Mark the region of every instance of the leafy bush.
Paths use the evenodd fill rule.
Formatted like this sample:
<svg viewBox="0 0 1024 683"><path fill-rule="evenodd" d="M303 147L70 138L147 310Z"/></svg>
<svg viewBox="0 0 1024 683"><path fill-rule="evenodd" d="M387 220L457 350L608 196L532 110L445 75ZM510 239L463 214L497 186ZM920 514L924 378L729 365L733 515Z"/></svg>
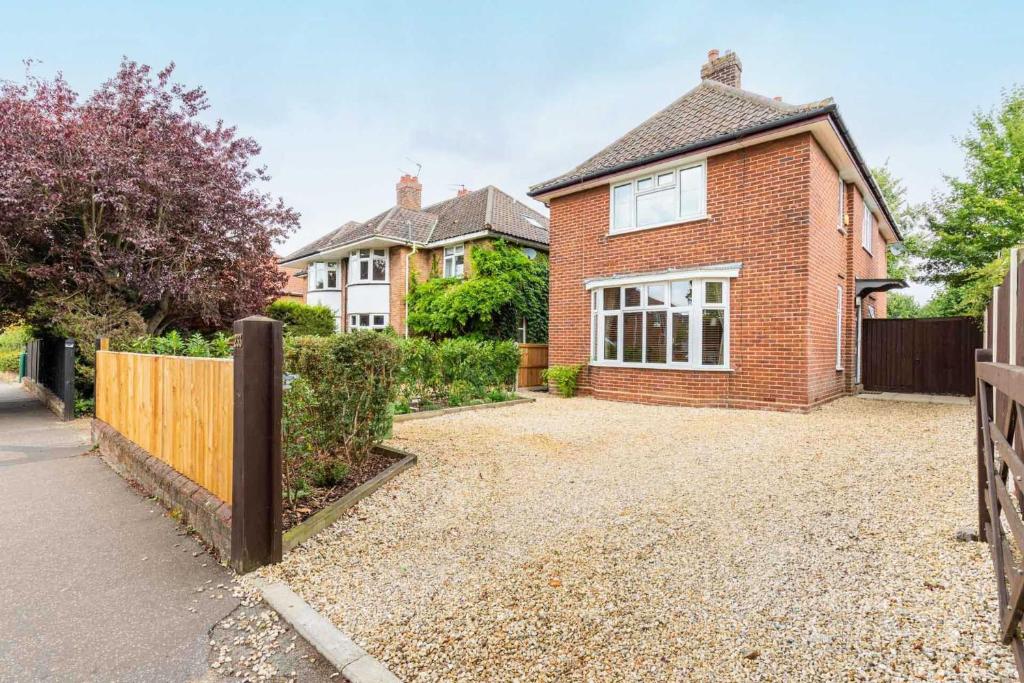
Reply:
<svg viewBox="0 0 1024 683"><path fill-rule="evenodd" d="M421 283L411 276L410 283L408 326L411 331L435 339L471 336L476 338L506 340L516 339L520 322L524 317L527 322L527 342L542 343L547 341L548 283L549 266L547 256L542 254L531 260L517 247L500 240L488 246L473 244L467 252L471 265L466 279L433 277Z"/></svg>
<svg viewBox="0 0 1024 683"><path fill-rule="evenodd" d="M0 352L15 351L21 352L23 348L32 337L32 332L30 327L26 325L10 325L4 329L0 336Z"/></svg>
<svg viewBox="0 0 1024 683"><path fill-rule="evenodd" d="M284 394L282 429L284 462L282 467L287 502L294 502L311 483L334 481L343 477L348 467L359 464L390 432L392 424L391 404L396 394L396 376L401 360L401 352L394 337L369 331L355 331L346 335L290 337L285 342L285 365L287 384Z"/></svg>
<svg viewBox="0 0 1024 683"><path fill-rule="evenodd" d="M19 371L20 358L22 354L22 350L0 350L0 372L4 372L15 373Z"/></svg>
<svg viewBox="0 0 1024 683"><path fill-rule="evenodd" d="M95 411L95 398L76 398L74 408L74 413L76 417L94 415Z"/></svg>
<svg viewBox="0 0 1024 683"><path fill-rule="evenodd" d="M520 354L517 345L510 341L482 341L469 338L447 339L436 343L423 338L401 339L402 361L398 377L402 399L400 403L407 412L410 402L419 399L422 405L439 403L454 406L482 400L503 400L514 386L518 370Z"/></svg>
<svg viewBox="0 0 1024 683"><path fill-rule="evenodd" d="M335 333L335 317L333 311L326 306L314 305L309 305L299 302L287 300L280 300L271 304L267 310L268 317L282 321L284 325L284 334L298 336L329 336Z"/></svg>
<svg viewBox="0 0 1024 683"><path fill-rule="evenodd" d="M584 366L581 365L565 365L561 366L552 366L542 372L542 381L553 383L561 396L568 398L575 395L577 388L579 374Z"/></svg>
<svg viewBox="0 0 1024 683"><path fill-rule="evenodd" d="M194 333L187 337L183 337L178 331L173 330L161 336L150 335L137 338L112 346L118 350L124 350L137 353L197 357L226 358L232 356L232 335L220 331L212 335L209 339L198 333Z"/></svg>

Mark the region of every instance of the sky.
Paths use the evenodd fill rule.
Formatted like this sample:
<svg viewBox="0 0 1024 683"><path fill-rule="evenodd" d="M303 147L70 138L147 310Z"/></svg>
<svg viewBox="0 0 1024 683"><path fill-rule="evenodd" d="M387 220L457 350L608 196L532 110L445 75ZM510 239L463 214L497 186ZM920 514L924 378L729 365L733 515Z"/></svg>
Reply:
<svg viewBox="0 0 1024 683"><path fill-rule="evenodd" d="M960 174L963 156L953 137L968 132L973 112L995 107L1004 88L1024 81L1024 2L773 2L480 2L161 2L0 2L0 79L22 80L25 59L37 60L32 72L43 77L60 72L82 96L114 74L122 56L160 68L174 61L177 81L207 89L213 118L221 118L263 145L261 157L272 177L267 189L303 214L300 229L279 247L284 253L349 220L364 220L394 204L394 186L402 172L420 172L425 204L452 196L460 184L472 189L491 184L543 210L525 195L528 187L570 169L697 84L708 49L735 50L743 63L743 88L797 104L833 96L863 156L871 166L886 163L906 184L911 201L925 201L943 187L943 174ZM914 285L911 293L924 300L930 289Z"/></svg>

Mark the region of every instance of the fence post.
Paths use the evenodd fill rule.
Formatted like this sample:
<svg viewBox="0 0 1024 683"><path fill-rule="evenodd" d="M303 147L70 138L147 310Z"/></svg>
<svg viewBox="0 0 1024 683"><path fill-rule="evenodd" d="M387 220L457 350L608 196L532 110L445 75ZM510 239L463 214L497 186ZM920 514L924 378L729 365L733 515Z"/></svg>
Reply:
<svg viewBox="0 0 1024 683"><path fill-rule="evenodd" d="M986 528L990 521L990 512L985 502L985 494L988 489L987 462L985 455L985 436L984 431L989 426L983 424L983 414L981 402L985 393L981 391L981 381L978 377L977 364L993 361L992 351L988 349L975 349L975 381L976 393L975 397L976 415L977 481L978 513L978 539L982 542L988 542Z"/></svg>
<svg viewBox="0 0 1024 683"><path fill-rule="evenodd" d="M75 387L74 383L75 373L75 340L67 337L64 341L61 359L61 383L60 392L64 407L63 414L63 420L68 421L74 419L75 403Z"/></svg>
<svg viewBox="0 0 1024 683"><path fill-rule="evenodd" d="M280 561L282 556L281 430L283 361L282 322L261 316L252 316L235 322L233 328L236 338L234 357L234 430L231 547L231 565L238 573L245 573L264 565Z"/></svg>

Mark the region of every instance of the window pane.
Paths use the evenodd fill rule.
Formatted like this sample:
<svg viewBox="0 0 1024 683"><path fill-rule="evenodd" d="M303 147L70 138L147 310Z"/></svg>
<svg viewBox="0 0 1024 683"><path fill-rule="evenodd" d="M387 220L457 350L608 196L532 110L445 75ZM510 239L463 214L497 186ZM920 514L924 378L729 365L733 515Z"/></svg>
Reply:
<svg viewBox="0 0 1024 683"><path fill-rule="evenodd" d="M670 172L671 173L667 173L659 175L657 179L657 183L659 187L667 186L671 186L674 181L674 174Z"/></svg>
<svg viewBox="0 0 1024 683"><path fill-rule="evenodd" d="M690 305L692 301L691 281L676 281L671 283L671 305L677 307Z"/></svg>
<svg viewBox="0 0 1024 683"><path fill-rule="evenodd" d="M624 287L624 307L637 307L641 305L641 291L640 287Z"/></svg>
<svg viewBox="0 0 1024 683"><path fill-rule="evenodd" d="M444 250L444 254L446 257L449 256L454 255L454 247L446 247Z"/></svg>
<svg viewBox="0 0 1024 683"><path fill-rule="evenodd" d="M654 185L654 178L645 178L637 181L637 191L642 192L648 190L653 189Z"/></svg>
<svg viewBox="0 0 1024 683"><path fill-rule="evenodd" d="M358 319L356 315L352 315L351 317L350 315L350 326L355 327L358 323Z"/></svg>
<svg viewBox="0 0 1024 683"><path fill-rule="evenodd" d="M674 312L672 315L672 362L689 362L689 314Z"/></svg>
<svg viewBox="0 0 1024 683"><path fill-rule="evenodd" d="M376 326L384 326L384 315L375 315L373 318L373 324Z"/></svg>
<svg viewBox="0 0 1024 683"><path fill-rule="evenodd" d="M680 215L685 218L699 216L702 212L704 189L704 170L702 165L680 171Z"/></svg>
<svg viewBox="0 0 1024 683"><path fill-rule="evenodd" d="M645 313L646 319L646 363L666 363L666 343L667 339L666 330L667 315L665 311L654 311Z"/></svg>
<svg viewBox="0 0 1024 683"><path fill-rule="evenodd" d="M375 251L373 259L373 281L385 281L386 277L386 260L383 251L379 253Z"/></svg>
<svg viewBox="0 0 1024 683"><path fill-rule="evenodd" d="M364 249L360 250L359 255L362 258L369 258L370 252L368 249Z"/></svg>
<svg viewBox="0 0 1024 683"><path fill-rule="evenodd" d="M643 313L639 312L623 314L623 361L637 363L642 362Z"/></svg>
<svg viewBox="0 0 1024 683"><path fill-rule="evenodd" d="M597 359L598 329L598 318L596 313L591 315L591 329L590 352L590 357L593 361Z"/></svg>
<svg viewBox="0 0 1024 683"><path fill-rule="evenodd" d="M670 188L637 197L637 226L640 227L669 222L675 218L675 200L674 193Z"/></svg>
<svg viewBox="0 0 1024 683"><path fill-rule="evenodd" d="M613 288L606 288L602 290L603 294L603 310L607 311L618 310L620 306L620 290L617 286Z"/></svg>
<svg viewBox="0 0 1024 683"><path fill-rule="evenodd" d="M464 257L461 253L455 257L455 275L461 277L464 273Z"/></svg>
<svg viewBox="0 0 1024 683"><path fill-rule="evenodd" d="M323 263L316 263L314 266L315 289L323 289L325 286L325 271Z"/></svg>
<svg viewBox="0 0 1024 683"><path fill-rule="evenodd" d="M446 278L453 277L453 257L447 256L444 260L444 277Z"/></svg>
<svg viewBox="0 0 1024 683"><path fill-rule="evenodd" d="M722 282L705 282L705 303L712 304L718 304L723 303L723 297Z"/></svg>
<svg viewBox="0 0 1024 683"><path fill-rule="evenodd" d="M328 265L327 272L327 288L335 288L338 286L337 281L338 270L337 265L332 263Z"/></svg>
<svg viewBox="0 0 1024 683"><path fill-rule="evenodd" d="M606 360L618 360L618 315L604 316L604 354L603 358Z"/></svg>
<svg viewBox="0 0 1024 683"><path fill-rule="evenodd" d="M367 314L363 314L361 315L360 316L360 325L363 326L369 326L369 315Z"/></svg>
<svg viewBox="0 0 1024 683"><path fill-rule="evenodd" d="M369 280L369 262L365 260L359 260L359 280Z"/></svg>
<svg viewBox="0 0 1024 683"><path fill-rule="evenodd" d="M615 188L613 196L614 211L613 224L614 228L624 228L632 226L632 203L633 194L631 185L624 185Z"/></svg>
<svg viewBox="0 0 1024 683"><path fill-rule="evenodd" d="M703 312L702 329L702 365L722 365L724 361L724 311L718 310L708 310Z"/></svg>
<svg viewBox="0 0 1024 683"><path fill-rule="evenodd" d="M665 291L665 285L661 284L654 285L648 285L647 290L647 306L662 306L666 304Z"/></svg>

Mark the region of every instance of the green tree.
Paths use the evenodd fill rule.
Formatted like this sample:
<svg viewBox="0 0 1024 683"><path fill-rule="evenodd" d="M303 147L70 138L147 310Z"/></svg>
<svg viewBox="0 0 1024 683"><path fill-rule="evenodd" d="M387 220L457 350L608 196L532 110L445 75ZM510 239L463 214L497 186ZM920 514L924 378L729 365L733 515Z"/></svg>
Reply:
<svg viewBox="0 0 1024 683"><path fill-rule="evenodd" d="M906 294L894 293L887 294L887 314L889 318L915 318L922 317L921 313L922 308L912 296Z"/></svg>
<svg viewBox="0 0 1024 683"><path fill-rule="evenodd" d="M946 192L937 197L928 214L927 221L930 234L925 252L924 272L929 280L944 286L940 302L954 314L980 316L989 300L992 286L1002 279L1007 267L1007 250L1024 242L1024 88L1016 87L1004 93L997 111L975 113L971 131L959 142L965 153L965 173L963 178L946 176Z"/></svg>
<svg viewBox="0 0 1024 683"><path fill-rule="evenodd" d="M924 206L910 203L906 197L906 188L902 180L893 174L887 163L872 169L872 174L892 215L894 221L903 238L901 242L890 245L888 249L887 268L889 277L910 280L915 278L917 274L913 260L923 252L923 246L920 224L924 214Z"/></svg>
<svg viewBox="0 0 1024 683"><path fill-rule="evenodd" d="M467 279L433 277L421 284L412 279L408 300L409 308L408 324L411 331L434 339L464 336L501 340L516 339L520 322L526 318L527 342L547 342L548 274L548 258L541 253L531 260L517 247L499 240L489 247L478 246L468 251L472 263L471 274Z"/></svg>

